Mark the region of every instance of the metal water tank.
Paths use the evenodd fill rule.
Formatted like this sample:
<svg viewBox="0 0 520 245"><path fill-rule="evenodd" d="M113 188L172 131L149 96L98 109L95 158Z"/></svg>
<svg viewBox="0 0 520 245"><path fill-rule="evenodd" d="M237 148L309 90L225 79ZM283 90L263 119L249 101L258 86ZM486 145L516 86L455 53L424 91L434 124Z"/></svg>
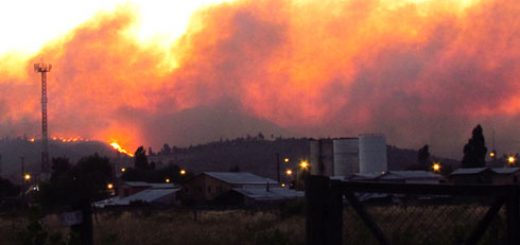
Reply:
<svg viewBox="0 0 520 245"><path fill-rule="evenodd" d="M347 177L355 173L359 173L359 142L358 138L342 138L333 140L334 164L334 176L343 176Z"/></svg>
<svg viewBox="0 0 520 245"><path fill-rule="evenodd" d="M359 153L360 169L360 173L378 173L382 172L387 171L387 149L386 140L384 135L374 134L365 134L359 136Z"/></svg>

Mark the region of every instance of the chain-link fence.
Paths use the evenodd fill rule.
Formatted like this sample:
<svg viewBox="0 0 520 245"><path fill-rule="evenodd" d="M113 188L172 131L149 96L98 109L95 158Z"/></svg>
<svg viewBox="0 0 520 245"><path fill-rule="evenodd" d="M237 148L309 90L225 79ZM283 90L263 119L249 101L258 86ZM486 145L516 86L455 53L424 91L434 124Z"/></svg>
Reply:
<svg viewBox="0 0 520 245"><path fill-rule="evenodd" d="M412 184L347 182L333 181L321 176L310 176L306 190L307 214L307 244L520 244L519 186L504 186L482 185L477 186Z"/></svg>
<svg viewBox="0 0 520 245"><path fill-rule="evenodd" d="M385 240L390 244L466 244L470 238L495 202L495 197L459 198L448 195L443 196L421 195L409 195L386 193L382 194L366 193L355 193L370 220L383 234ZM343 212L343 239L345 244L379 244L378 240L370 229L366 221L362 219L357 210L347 202ZM478 244L507 244L506 228L505 209L503 205L492 218L479 240Z"/></svg>

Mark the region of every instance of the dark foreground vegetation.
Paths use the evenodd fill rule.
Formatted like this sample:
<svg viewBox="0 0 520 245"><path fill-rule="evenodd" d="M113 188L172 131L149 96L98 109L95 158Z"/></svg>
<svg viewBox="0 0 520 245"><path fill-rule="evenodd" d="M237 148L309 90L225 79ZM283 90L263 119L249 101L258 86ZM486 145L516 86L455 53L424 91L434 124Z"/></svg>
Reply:
<svg viewBox="0 0 520 245"><path fill-rule="evenodd" d="M245 210L195 211L189 210L151 210L141 209L118 211L114 210L108 211L95 212L94 218L94 244L148 244L152 245L175 244L304 244L305 235L304 230L305 223L303 214L284 215L278 210L249 211ZM20 214L15 216L6 216L0 217L0 236L3 244L72 244L68 227L62 226L57 215L48 215L39 226L31 222L29 216ZM38 239L43 243L30 243Z"/></svg>

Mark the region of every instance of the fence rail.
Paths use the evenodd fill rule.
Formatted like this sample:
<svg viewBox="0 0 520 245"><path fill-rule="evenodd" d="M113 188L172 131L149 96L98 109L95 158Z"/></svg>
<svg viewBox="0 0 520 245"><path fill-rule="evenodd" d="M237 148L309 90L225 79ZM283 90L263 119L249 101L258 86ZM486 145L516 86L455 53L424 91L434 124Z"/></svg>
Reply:
<svg viewBox="0 0 520 245"><path fill-rule="evenodd" d="M366 244L404 244L406 240L411 244L423 243L436 244L478 244L486 236L493 240L493 244L520 244L520 214L519 210L520 186L510 185L472 185L377 183L365 182L346 182L335 180L322 176L309 176L306 182L306 239L308 244L337 244L362 242ZM355 241L356 237L364 240Z"/></svg>

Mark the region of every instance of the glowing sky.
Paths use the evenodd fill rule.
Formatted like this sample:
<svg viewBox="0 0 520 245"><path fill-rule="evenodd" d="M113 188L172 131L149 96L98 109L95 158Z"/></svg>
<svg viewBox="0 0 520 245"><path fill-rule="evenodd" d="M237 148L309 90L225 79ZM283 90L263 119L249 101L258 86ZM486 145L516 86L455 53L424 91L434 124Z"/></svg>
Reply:
<svg viewBox="0 0 520 245"><path fill-rule="evenodd" d="M390 143L403 147L418 148L428 143L433 154L460 157L463 146L475 124L481 123L490 144L492 130L496 131L496 147L499 152L520 151L520 142L512 140L520 135L517 125L520 113L520 100L516 94L520 86L520 49L517 44L520 37L520 3L510 0L467 0L459 1L437 0L328 0L144 1L9 1L0 4L0 29L4 31L0 43L0 136L39 135L39 78L31 69L32 63L41 61L53 63L53 70L49 75L49 128L52 136L91 138L110 142L116 141L123 147L134 149L141 144L158 147L165 143L184 145L255 133L312 136L350 136L370 132L385 133Z"/></svg>

